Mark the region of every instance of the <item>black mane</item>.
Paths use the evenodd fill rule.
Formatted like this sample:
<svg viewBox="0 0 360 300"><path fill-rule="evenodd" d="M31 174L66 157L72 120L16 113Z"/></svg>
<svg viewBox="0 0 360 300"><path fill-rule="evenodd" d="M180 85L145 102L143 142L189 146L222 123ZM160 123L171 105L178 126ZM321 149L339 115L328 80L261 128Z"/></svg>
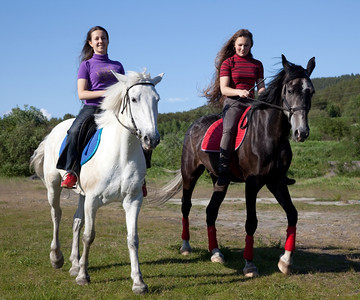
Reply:
<svg viewBox="0 0 360 300"><path fill-rule="evenodd" d="M288 62L289 66L288 70L283 69L279 71L277 75L275 75L273 79L269 84L265 91L259 96L258 100L264 102L278 104L281 98L281 94L283 85L292 80L298 78L309 78L306 70L302 67L298 65Z"/></svg>

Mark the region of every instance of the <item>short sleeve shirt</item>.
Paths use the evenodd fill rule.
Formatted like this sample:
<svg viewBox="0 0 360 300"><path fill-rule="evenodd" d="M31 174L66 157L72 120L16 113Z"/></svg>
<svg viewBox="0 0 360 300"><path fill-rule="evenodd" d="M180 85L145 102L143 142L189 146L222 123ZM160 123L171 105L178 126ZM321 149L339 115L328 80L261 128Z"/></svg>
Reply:
<svg viewBox="0 0 360 300"><path fill-rule="evenodd" d="M264 71L262 63L258 60L252 58L248 56L246 57L241 57L236 54L231 57L226 59L222 64L220 70L220 77L230 77L230 87L236 89L242 89L249 90L254 87L255 84L259 78L264 78ZM254 92L252 91L250 95L252 97L254 97Z"/></svg>

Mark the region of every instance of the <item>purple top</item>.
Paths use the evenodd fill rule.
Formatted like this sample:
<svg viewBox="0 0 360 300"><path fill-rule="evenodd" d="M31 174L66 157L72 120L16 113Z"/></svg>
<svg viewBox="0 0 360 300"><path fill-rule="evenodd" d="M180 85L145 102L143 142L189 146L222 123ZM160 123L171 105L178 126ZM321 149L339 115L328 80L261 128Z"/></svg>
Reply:
<svg viewBox="0 0 360 300"><path fill-rule="evenodd" d="M93 54L93 57L91 59L81 62L78 73L78 79L88 79L88 91L94 91L103 90L115 83L117 83L117 80L111 72L111 70L121 74L125 74L124 69L121 63L117 61L113 61L109 59L107 54L103 55ZM85 101L85 105L98 106L102 100L102 97Z"/></svg>

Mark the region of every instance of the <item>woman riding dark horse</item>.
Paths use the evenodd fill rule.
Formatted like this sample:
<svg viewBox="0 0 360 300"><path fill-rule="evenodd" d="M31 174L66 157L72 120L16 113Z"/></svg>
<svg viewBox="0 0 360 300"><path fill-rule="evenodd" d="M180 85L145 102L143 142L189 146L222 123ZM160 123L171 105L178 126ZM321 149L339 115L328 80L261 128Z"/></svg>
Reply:
<svg viewBox="0 0 360 300"><path fill-rule="evenodd" d="M247 116L247 122L246 135L240 147L231 156L229 179L234 182L245 182L245 189L247 217L245 226L246 232L244 255L245 263L244 274L249 277L258 276L257 270L253 262L253 250L254 236L258 222L256 214L256 196L265 184L275 197L286 213L288 222L287 237L285 244L285 253L281 257L278 264L280 270L286 274L290 273L292 262L292 255L295 249L295 239L298 214L293 204L288 190L286 174L290 166L292 158L292 153L289 141L290 130L292 127L292 138L298 142L302 142L309 136L308 115L311 105L311 98L315 91L309 76L315 67L315 58L310 59L306 69L288 62L282 55L283 69L273 79L266 90L260 95L258 100L250 100L252 107ZM202 151L201 146L205 134L208 129L221 116L213 115L203 117L194 122L188 130L185 137L182 155L181 175L174 179L172 183L163 188L163 202L168 199L183 187L182 201L183 227L181 253L186 254L191 252L189 225L189 215L192 204L191 198L196 182L206 168L209 172L214 184L214 190L209 204L206 209L209 246L209 250L212 254L211 261L224 262L224 258L218 247L215 224L220 206L226 194L229 183L222 185L217 184L219 172L219 152L210 152Z"/></svg>

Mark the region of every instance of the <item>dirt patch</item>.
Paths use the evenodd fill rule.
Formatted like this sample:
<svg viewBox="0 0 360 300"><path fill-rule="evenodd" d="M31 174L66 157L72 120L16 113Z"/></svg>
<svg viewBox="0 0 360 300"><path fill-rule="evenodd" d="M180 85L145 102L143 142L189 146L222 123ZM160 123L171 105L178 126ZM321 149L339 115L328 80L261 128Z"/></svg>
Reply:
<svg viewBox="0 0 360 300"><path fill-rule="evenodd" d="M325 202L318 201L314 198L293 198L294 204L298 207L299 217L297 228L297 248L315 249L319 251L336 253L341 250L347 249L350 255L360 256L360 209L359 200L344 202L337 201ZM0 184L0 203L3 208L35 209L39 206L47 206L46 190L41 181L37 180L1 179ZM279 242L283 245L286 233L287 223L286 216L284 212L274 199L267 197L259 197L257 213L259 224L254 238L268 243L274 243ZM219 240L224 239L230 234L236 236L241 240L245 237L245 232L244 226L246 218L244 198L228 197L221 207L217 222ZM169 205L159 211L155 208L145 208L147 212L152 211L151 218L165 219L169 222L181 223L180 199L169 200ZM190 217L191 226L197 226L205 229L205 209L208 202L208 198L198 198L193 200L193 207ZM62 192L61 206L74 206L75 211L78 196L70 190ZM195 195L211 195L211 190L202 190ZM146 211L142 215L146 217Z"/></svg>

